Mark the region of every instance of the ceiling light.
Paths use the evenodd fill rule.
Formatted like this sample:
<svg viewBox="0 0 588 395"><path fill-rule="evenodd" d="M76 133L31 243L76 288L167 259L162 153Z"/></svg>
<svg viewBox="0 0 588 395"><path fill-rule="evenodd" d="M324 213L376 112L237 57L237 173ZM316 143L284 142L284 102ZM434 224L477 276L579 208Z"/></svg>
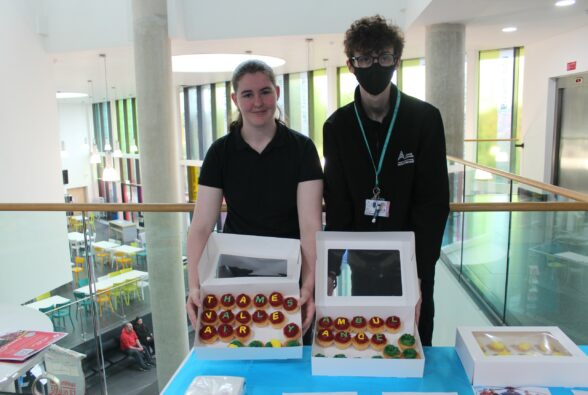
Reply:
<svg viewBox="0 0 588 395"><path fill-rule="evenodd" d="M560 0L555 3L555 6L560 7L570 6L574 4L575 4L576 1L574 0Z"/></svg>
<svg viewBox="0 0 588 395"><path fill-rule="evenodd" d="M180 55L172 57L172 66L173 72L231 72L241 63L248 60L259 60L264 62L273 68L281 66L286 63L284 59L274 57L248 54L196 54L192 55Z"/></svg>
<svg viewBox="0 0 588 395"><path fill-rule="evenodd" d="M79 92L62 92L58 91L56 94L56 99L60 99L81 98L88 97L88 94Z"/></svg>
<svg viewBox="0 0 588 395"><path fill-rule="evenodd" d="M508 33L517 31L517 27L506 27L502 29L502 32Z"/></svg>

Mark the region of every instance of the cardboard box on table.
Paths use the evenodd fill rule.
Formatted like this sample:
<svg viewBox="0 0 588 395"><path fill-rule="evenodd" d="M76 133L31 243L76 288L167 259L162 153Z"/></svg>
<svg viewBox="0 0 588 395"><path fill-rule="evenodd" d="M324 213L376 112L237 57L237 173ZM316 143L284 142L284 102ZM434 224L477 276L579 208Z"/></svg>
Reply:
<svg viewBox="0 0 588 395"><path fill-rule="evenodd" d="M292 296L299 300L300 252L300 241L293 239L212 233L204 250L199 265L200 290L202 301L206 295L213 294L219 299L224 294L233 294L235 298L242 293L249 295L252 299L257 294L261 293L269 297L272 292L277 291L282 293L284 297ZM229 348L228 344L219 340L213 344L205 344L201 342L197 332L194 345L197 359L225 360L240 359L293 359L302 358L302 346L274 348L268 347L249 347ZM251 276L241 277L219 278L219 263L222 255L227 255L247 258L277 259L286 261L286 277L267 275L256 277L254 272ZM275 329L269 324L265 327L260 328L250 323L254 335L246 343L256 340L266 342L272 339L279 339L284 340L282 329ZM293 322L301 326L301 312L290 314L282 310L288 322ZM201 328L201 318L199 314L197 328ZM269 315L274 309L268 305L267 311ZM255 309L253 305L248 310L251 314ZM263 269L275 270L269 265ZM299 340L302 345L301 336Z"/></svg>
<svg viewBox="0 0 588 395"><path fill-rule="evenodd" d="M456 337L456 349L469 379L476 386L558 386L571 387L588 385L588 357L557 327L458 327ZM508 349L509 355L492 355L492 351L484 341L479 339L489 335L502 340L501 343ZM555 340L550 347L557 352L541 353L537 344L527 340L543 336L544 335ZM517 350L517 344L523 340L532 346L530 353L524 353Z"/></svg>
<svg viewBox="0 0 588 395"><path fill-rule="evenodd" d="M414 234L410 232L317 232L317 258L315 292L316 316L314 339L311 358L313 375L343 376L392 377L423 377L425 359L422 346L415 325L415 307L420 295L416 264ZM327 296L328 264L328 254L330 249L337 250L399 250L402 289L401 296ZM394 345L403 333L413 334L416 339L415 349L419 354L419 359L373 359L371 355L382 355L382 353L369 348L363 351L357 350L351 345L345 350L339 349L334 345L325 349L316 343L316 336L318 329L318 320L326 315L334 319L340 316L351 318L355 316L363 316L368 320L375 315L385 319L393 314L400 317L402 325L398 333L394 334L386 333L389 343ZM333 358L334 354L346 354L347 358ZM325 354L325 357L316 357L317 353Z"/></svg>

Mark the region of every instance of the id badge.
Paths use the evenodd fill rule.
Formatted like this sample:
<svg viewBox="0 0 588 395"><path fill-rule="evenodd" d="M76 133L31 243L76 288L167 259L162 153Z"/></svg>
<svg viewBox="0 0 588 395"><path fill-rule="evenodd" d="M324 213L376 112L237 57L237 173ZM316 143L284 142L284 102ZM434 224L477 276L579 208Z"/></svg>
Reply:
<svg viewBox="0 0 588 395"><path fill-rule="evenodd" d="M382 199L366 199L364 215L372 217L389 217L390 202Z"/></svg>

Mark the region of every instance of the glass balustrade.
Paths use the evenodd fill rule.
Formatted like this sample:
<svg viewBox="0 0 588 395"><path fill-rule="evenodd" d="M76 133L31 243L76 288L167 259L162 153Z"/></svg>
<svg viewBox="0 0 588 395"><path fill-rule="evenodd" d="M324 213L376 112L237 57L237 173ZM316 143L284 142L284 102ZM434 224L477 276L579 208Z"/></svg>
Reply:
<svg viewBox="0 0 588 395"><path fill-rule="evenodd" d="M132 360L121 361L118 338L124 324L140 316L152 329L149 267L175 255L184 269L184 285L187 292L185 245L191 213L150 213L128 216L132 211L121 213L79 212L6 212L0 212L1 257L13 267L1 279L4 290L12 296L5 301L38 310L47 316L53 330L68 333L57 345L85 354L82 363L86 384L91 387L109 386L108 372L125 363L125 368L134 369ZM577 344L588 344L586 329L588 321L588 213L584 211L535 212L531 211L465 211L455 210L450 213L443 241L442 259L497 320L504 325L523 325L560 326ZM456 162L449 162L451 203L568 202L573 200L531 186L489 173L485 174ZM172 244L158 251L149 249L149 237L165 240L167 236L157 227L149 228L149 222L174 217L180 218L180 254Z"/></svg>

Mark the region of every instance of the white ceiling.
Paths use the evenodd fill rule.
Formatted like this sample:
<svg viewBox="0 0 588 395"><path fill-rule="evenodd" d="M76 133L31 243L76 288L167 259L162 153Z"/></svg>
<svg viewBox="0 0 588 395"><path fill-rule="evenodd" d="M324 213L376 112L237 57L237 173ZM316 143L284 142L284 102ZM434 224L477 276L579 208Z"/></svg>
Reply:
<svg viewBox="0 0 588 395"><path fill-rule="evenodd" d="M380 0L299 0L295 2L283 0L257 0L254 4L240 0L229 0L204 3L196 0L169 0L168 15L173 54L208 53L243 53L247 51L257 54L276 56L286 60L286 65L275 70L279 73L293 72L345 64L342 47L343 33L352 21L362 16L380 13L406 30L406 46L404 58L424 57L424 36L425 26L436 23L462 23L466 25L466 50L486 49L525 45L584 26L588 25L588 0L578 0L574 6L563 8L554 7L555 0L391 0L384 2ZM90 92L88 80L93 80L94 101L102 101L105 96L104 66L98 53L106 53L109 93L109 98L134 96L134 66L132 46L132 9L130 0L44 0L37 16L37 31L44 36L45 47L53 58L57 90ZM190 85L229 80L229 73L174 73L174 84L179 85ZM508 34L500 32L504 26L518 26L518 32Z"/></svg>

